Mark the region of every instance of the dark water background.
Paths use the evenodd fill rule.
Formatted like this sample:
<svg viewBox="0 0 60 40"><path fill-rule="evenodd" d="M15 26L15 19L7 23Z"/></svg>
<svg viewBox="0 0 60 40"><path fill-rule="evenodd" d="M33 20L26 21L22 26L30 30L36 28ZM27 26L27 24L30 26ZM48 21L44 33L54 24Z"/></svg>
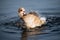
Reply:
<svg viewBox="0 0 60 40"><path fill-rule="evenodd" d="M60 40L60 0L0 0L0 40ZM40 16L45 16L47 18L47 22L43 27L41 31L41 28L31 32L25 31L20 28L19 30L17 25L16 27L16 23L18 22L22 23L21 22L18 16L17 11L19 7L23 7L26 8L27 13L28 12L31 10L37 11L38 12Z"/></svg>

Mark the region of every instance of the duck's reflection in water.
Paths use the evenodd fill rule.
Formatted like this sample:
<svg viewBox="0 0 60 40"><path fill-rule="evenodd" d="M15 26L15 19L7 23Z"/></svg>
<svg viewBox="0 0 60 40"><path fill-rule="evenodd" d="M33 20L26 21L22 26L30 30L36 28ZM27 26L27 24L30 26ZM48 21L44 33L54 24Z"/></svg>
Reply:
<svg viewBox="0 0 60 40"><path fill-rule="evenodd" d="M27 31L25 30L23 31L21 37L22 35L21 40L28 40L29 36L34 36L43 34L47 34L43 32L40 31L42 30L38 30L32 29L35 31Z"/></svg>
<svg viewBox="0 0 60 40"><path fill-rule="evenodd" d="M27 35L28 37L27 32L23 31L22 34L21 40L27 40Z"/></svg>

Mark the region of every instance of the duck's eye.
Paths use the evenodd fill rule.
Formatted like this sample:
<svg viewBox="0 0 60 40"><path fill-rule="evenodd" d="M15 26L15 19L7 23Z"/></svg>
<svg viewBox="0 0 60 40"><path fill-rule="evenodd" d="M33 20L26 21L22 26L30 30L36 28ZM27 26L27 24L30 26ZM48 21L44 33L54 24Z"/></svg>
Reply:
<svg viewBox="0 0 60 40"><path fill-rule="evenodd" d="M21 9L20 11L22 11Z"/></svg>

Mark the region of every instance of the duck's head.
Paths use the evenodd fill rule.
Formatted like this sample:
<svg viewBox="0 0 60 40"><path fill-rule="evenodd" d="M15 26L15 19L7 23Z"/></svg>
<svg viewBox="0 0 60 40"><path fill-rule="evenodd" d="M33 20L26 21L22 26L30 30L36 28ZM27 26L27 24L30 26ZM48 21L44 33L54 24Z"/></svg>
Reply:
<svg viewBox="0 0 60 40"><path fill-rule="evenodd" d="M18 14L21 18L25 13L25 9L23 8L19 8L18 10Z"/></svg>

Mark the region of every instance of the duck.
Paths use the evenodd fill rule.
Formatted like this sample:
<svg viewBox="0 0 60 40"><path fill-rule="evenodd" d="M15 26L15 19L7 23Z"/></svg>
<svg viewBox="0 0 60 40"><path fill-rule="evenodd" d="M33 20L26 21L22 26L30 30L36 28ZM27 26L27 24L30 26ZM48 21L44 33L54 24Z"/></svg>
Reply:
<svg viewBox="0 0 60 40"><path fill-rule="evenodd" d="M42 17L38 17L40 16L35 12L31 12L27 13L25 12L25 8L19 8L18 10L18 14L19 18L21 18L24 22L25 25L27 29L39 27L38 26L40 27L44 24L46 23L46 18Z"/></svg>

